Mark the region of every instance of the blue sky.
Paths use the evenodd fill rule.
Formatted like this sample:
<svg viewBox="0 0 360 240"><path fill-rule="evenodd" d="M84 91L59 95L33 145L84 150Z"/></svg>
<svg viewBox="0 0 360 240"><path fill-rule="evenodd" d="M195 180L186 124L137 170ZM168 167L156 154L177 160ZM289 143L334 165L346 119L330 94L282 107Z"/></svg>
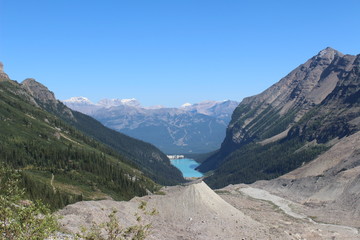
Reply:
<svg viewBox="0 0 360 240"><path fill-rule="evenodd" d="M178 106L186 102L194 103L206 100L238 100L259 93L279 80L296 67L326 47L330 46L346 54L360 54L360 1L356 0L335 1L331 0L304 1L232 0L106 0L102 1L88 0L0 0L0 59L10 77L20 82L25 78L33 77L53 91L59 99L63 100L75 96L86 96L95 102L103 98L136 98L145 106L155 105Z"/></svg>

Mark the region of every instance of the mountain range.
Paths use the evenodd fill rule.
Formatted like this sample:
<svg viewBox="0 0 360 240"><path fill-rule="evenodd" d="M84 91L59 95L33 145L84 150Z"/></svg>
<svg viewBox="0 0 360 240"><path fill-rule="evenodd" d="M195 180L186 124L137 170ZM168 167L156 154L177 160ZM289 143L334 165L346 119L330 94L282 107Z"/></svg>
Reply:
<svg viewBox="0 0 360 240"><path fill-rule="evenodd" d="M237 107L238 102L229 100L223 101L206 101L195 104L185 104L178 108L168 108L160 106L150 107L142 107L140 103L135 99L104 99L95 104L85 97L74 97L62 102L72 109L83 113L93 117L108 127L133 137L153 144L166 153L170 154L193 153L203 153L213 151L220 147L221 142L225 136L225 132L233 111Z"/></svg>

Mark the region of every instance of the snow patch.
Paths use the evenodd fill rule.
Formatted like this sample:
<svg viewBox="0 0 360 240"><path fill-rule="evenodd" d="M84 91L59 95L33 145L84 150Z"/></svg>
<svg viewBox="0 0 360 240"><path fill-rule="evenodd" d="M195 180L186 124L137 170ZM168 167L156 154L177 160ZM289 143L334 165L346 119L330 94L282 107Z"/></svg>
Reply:
<svg viewBox="0 0 360 240"><path fill-rule="evenodd" d="M185 108L191 106L193 105L190 103L184 103L184 104L180 106L183 108Z"/></svg>

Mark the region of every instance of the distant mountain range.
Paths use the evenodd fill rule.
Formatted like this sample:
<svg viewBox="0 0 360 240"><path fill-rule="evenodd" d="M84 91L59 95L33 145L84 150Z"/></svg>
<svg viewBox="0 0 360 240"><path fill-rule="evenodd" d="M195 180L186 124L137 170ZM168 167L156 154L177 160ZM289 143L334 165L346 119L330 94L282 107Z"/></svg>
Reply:
<svg viewBox="0 0 360 240"><path fill-rule="evenodd" d="M195 104L191 104L187 103L178 108L168 108L160 106L150 107L142 107L140 103L135 99L104 99L95 104L85 97L74 97L62 102L72 109L89 115L98 120L106 126L128 135L153 144L166 153L170 154L189 153L203 153L213 151L219 148L222 140L225 136L226 128L230 121L232 112L237 107L238 102L229 100L223 101L206 101Z"/></svg>

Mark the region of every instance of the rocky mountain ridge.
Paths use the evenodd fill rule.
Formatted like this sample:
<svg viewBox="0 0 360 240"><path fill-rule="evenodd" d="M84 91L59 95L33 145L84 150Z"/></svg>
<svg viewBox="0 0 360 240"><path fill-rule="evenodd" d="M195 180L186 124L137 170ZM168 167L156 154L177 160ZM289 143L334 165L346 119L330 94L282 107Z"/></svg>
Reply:
<svg viewBox="0 0 360 240"><path fill-rule="evenodd" d="M220 144L225 135L225 129L230 119L232 112L238 104L237 102L228 100L224 101L206 101L195 104L188 104L179 108L152 107L146 108L141 106L139 102L135 99L104 99L95 104L82 97L78 97L63 101L66 105L75 110L90 115L109 127L125 134L151 143L158 147L163 151L170 154L191 153L202 153L212 151L220 147Z"/></svg>
<svg viewBox="0 0 360 240"><path fill-rule="evenodd" d="M345 55L331 48L326 48L303 64L299 66L278 82L260 94L244 99L234 111L231 122L228 127L225 139L220 150L200 165L199 169L205 172L215 170L214 174L206 180L213 186L224 186L230 183L245 182L249 183L261 179L267 179L276 177L286 173L310 161L333 145L332 140L351 135L359 131L360 103L359 96L360 82L360 55Z"/></svg>
<svg viewBox="0 0 360 240"><path fill-rule="evenodd" d="M328 47L302 65L298 67L278 82L262 93L252 97L246 98L242 101L242 105L237 108L228 129L234 132L227 135L233 138L225 140L240 145L243 141L247 141L248 137L255 137L251 135L247 137L243 137L245 129L249 129L258 121L257 117L270 109L276 111L280 117L288 115L295 109L301 108L292 118L291 122L297 122L314 106L320 104L334 89L342 76L337 75L343 71L348 71L351 65L355 62L356 56L346 55ZM246 106L252 110L257 111L251 116L240 113L242 106ZM283 127L284 131L291 126L290 123ZM274 135L282 132L277 131ZM240 121L246 119L244 123ZM255 136L258 139L262 137ZM272 123L273 125L278 123Z"/></svg>

